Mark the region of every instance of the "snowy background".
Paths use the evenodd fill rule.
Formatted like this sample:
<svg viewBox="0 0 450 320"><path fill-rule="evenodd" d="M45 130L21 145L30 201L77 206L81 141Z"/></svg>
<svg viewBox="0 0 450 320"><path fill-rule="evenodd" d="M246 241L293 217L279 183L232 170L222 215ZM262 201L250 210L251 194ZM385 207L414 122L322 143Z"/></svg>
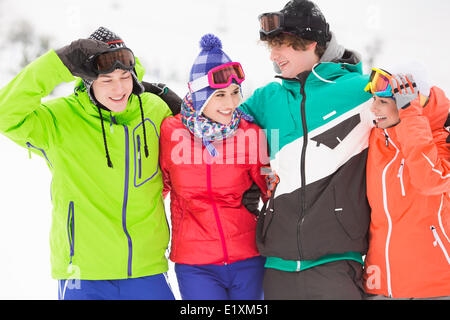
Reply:
<svg viewBox="0 0 450 320"><path fill-rule="evenodd" d="M214 33L221 38L226 53L234 60L242 63L247 77L243 85L244 94L248 97L258 87L270 82L274 76L267 48L258 42L258 24L257 17L260 13L280 10L288 0L167 0L163 1L115 0L88 1L48 0L33 1L17 0L0 0L0 86L4 86L28 63L50 48L59 48L78 38L87 38L98 26L105 26L120 35L139 58L147 70L145 80L166 83L181 96L185 95L188 76L192 63L199 52L198 41L204 33ZM341 44L362 54L366 73L373 66L387 67L406 61L418 61L426 66L432 83L450 93L450 62L448 55L450 47L448 43L450 1L438 0L379 0L375 2L364 0L316 0ZM50 258L48 236L51 215L50 186L51 177L43 159L34 155L32 160L28 160L28 151L15 145L4 137L0 135L0 299L57 299L57 282L50 277ZM56 87L50 98L71 94L72 84ZM175 295L180 298L172 265L169 274Z"/></svg>

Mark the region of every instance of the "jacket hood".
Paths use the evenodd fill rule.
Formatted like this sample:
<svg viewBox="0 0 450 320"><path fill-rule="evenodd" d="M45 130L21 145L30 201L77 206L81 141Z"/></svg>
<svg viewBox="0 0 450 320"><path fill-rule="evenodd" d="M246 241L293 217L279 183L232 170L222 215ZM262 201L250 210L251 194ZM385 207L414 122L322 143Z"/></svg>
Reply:
<svg viewBox="0 0 450 320"><path fill-rule="evenodd" d="M113 164L109 152L107 141L107 136L105 130L105 121L111 123L126 125L136 118L140 115L142 120L144 133L144 148L146 158L149 154L144 117L141 97L139 96L144 90L141 81L144 73L144 69L136 57L135 74L132 71L133 85L133 91L129 98L125 110L118 112L108 110L102 111L103 108L99 105L94 104L88 91L90 88L86 88L84 81L80 79L77 80L74 94L78 99L82 108L90 115L99 119L100 121L108 167L113 168ZM139 89L135 87L139 85Z"/></svg>
<svg viewBox="0 0 450 320"><path fill-rule="evenodd" d="M347 49L338 43L335 35L331 32L331 40L327 44L326 50L317 64L313 66L312 71L305 71L301 73L294 79L287 79L280 76L276 77L286 80L295 80L307 78L310 82L319 81L329 83L334 83L336 79L343 76L347 73L354 73L363 74L361 56L356 52ZM311 72L313 76L310 75Z"/></svg>
<svg viewBox="0 0 450 320"><path fill-rule="evenodd" d="M294 79L287 79L280 76L276 77L283 80L283 86L289 90L294 92L298 92L299 79L307 79L310 84L319 83L325 83L334 84L338 78L353 74L363 75L362 62L358 53L348 50L344 50L343 56L331 62L320 62L313 66L312 70L301 73Z"/></svg>
<svg viewBox="0 0 450 320"><path fill-rule="evenodd" d="M429 99L425 105L423 111L423 115L427 117L430 123L431 130L433 131L442 129L447 121L450 110L450 103L444 92L440 88L436 87L431 87Z"/></svg>
<svg viewBox="0 0 450 320"><path fill-rule="evenodd" d="M361 56L357 52L346 49L346 48L338 43L336 36L332 33L331 40L327 43L327 47L318 64L317 64L312 68L312 72L316 77L318 79L325 82L333 82L333 78L342 76L342 74L337 67L347 70L351 72L356 72L362 75L362 69Z"/></svg>
<svg viewBox="0 0 450 320"><path fill-rule="evenodd" d="M137 97L135 94L131 94L127 106L125 110L121 112L117 112L109 111L102 112L102 116L104 120L110 121L111 117L114 117L119 124L126 124L130 120L137 116L139 112L139 102ZM91 100L86 90L85 84L81 78L77 78L75 82L75 87L74 92L82 107L87 113L95 117L99 117L98 108ZM141 82L145 73L145 69L142 65L136 56L136 61L135 70L138 81Z"/></svg>

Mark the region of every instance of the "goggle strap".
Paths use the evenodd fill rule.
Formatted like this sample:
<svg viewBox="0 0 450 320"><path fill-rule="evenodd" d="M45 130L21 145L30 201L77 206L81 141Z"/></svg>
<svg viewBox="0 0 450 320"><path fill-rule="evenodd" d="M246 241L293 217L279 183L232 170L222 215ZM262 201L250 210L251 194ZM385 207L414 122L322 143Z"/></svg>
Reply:
<svg viewBox="0 0 450 320"><path fill-rule="evenodd" d="M209 87L208 75L205 75L192 81L188 83L189 90L193 93L198 91L204 88Z"/></svg>

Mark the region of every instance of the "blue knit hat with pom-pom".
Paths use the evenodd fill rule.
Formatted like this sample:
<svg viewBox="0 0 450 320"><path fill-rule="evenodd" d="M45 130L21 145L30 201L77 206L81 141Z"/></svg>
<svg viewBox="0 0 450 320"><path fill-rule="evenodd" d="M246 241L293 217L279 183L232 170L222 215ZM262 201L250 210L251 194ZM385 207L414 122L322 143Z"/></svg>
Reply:
<svg viewBox="0 0 450 320"><path fill-rule="evenodd" d="M190 82L206 75L211 69L220 65L232 62L232 61L222 50L222 44L219 38L212 34L206 34L201 38L200 43L201 50L192 67L189 80ZM206 87L191 94L194 109L199 113L201 112L203 107L210 97L216 90L210 87Z"/></svg>

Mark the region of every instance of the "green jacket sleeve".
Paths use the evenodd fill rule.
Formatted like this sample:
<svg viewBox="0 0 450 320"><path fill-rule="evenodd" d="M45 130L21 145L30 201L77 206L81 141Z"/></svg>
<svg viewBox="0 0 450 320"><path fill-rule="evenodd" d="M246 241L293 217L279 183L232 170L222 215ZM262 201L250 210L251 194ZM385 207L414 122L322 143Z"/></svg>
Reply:
<svg viewBox="0 0 450 320"><path fill-rule="evenodd" d="M75 79L56 54L55 51L51 50L33 62L24 69L8 84L0 90L0 132L15 142L25 147L28 142L34 146L47 150L53 142L56 130L56 119L49 108L48 108L41 102L42 98L47 97L57 85L63 82L70 82Z"/></svg>
<svg viewBox="0 0 450 320"><path fill-rule="evenodd" d="M280 88L280 84L276 82L271 82L265 86L257 89L254 92L246 101L239 106L240 110L254 118L254 122L259 126L266 129L265 122L265 116L266 112L274 112L270 108L274 108L269 101L273 100L276 95L279 94Z"/></svg>
<svg viewBox="0 0 450 320"><path fill-rule="evenodd" d="M243 111L246 114L251 116L256 120L257 113L255 111L256 107L258 104L257 99L258 101L258 91L259 90L255 91L253 95L249 97L246 101L239 106L239 109Z"/></svg>

